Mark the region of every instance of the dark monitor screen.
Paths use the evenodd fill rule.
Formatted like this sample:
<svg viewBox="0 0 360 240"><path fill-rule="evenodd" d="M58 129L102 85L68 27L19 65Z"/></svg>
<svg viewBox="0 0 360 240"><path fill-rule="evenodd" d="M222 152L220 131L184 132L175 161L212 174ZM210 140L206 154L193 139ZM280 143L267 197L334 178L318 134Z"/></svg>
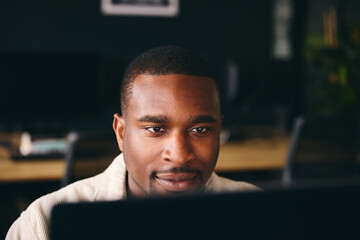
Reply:
<svg viewBox="0 0 360 240"><path fill-rule="evenodd" d="M126 200L109 202L66 204L56 206L52 211L51 226L51 239L55 240L60 239L330 239L359 239L360 235L358 228L360 221L360 184L352 184L347 186L296 189L288 189L259 192L240 192L206 195L197 195L177 197Z"/></svg>
<svg viewBox="0 0 360 240"><path fill-rule="evenodd" d="M62 52L0 52L0 119L10 121L14 120L27 122L28 121L46 119L54 119L56 120L71 119L82 116L87 116L96 115L99 110L99 56L95 54L90 54Z"/></svg>

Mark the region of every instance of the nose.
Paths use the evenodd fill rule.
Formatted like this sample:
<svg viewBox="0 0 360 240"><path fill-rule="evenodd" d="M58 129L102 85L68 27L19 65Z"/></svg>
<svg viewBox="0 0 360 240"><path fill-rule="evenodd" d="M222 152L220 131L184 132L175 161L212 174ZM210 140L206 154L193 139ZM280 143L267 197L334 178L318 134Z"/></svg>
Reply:
<svg viewBox="0 0 360 240"><path fill-rule="evenodd" d="M194 159L194 154L192 149L191 142L186 133L183 133L178 132L171 134L167 140L166 141L163 152L163 159L166 161L172 162L178 165L182 165Z"/></svg>

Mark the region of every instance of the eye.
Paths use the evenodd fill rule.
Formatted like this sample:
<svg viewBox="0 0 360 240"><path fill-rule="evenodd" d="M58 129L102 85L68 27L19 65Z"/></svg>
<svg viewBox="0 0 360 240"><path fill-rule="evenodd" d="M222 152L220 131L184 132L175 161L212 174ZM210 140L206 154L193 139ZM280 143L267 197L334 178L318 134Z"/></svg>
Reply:
<svg viewBox="0 0 360 240"><path fill-rule="evenodd" d="M191 132L193 132L201 134L207 133L209 129L205 127L198 127L191 129Z"/></svg>
<svg viewBox="0 0 360 240"><path fill-rule="evenodd" d="M146 130L152 133L157 133L166 131L163 129L163 128L155 126L151 126L153 127L147 127Z"/></svg>

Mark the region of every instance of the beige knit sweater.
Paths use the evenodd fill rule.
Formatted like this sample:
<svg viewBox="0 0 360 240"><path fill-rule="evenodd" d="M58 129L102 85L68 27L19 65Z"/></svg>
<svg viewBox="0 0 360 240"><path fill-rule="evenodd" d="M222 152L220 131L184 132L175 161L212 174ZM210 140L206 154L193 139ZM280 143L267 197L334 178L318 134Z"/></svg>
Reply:
<svg viewBox="0 0 360 240"><path fill-rule="evenodd" d="M7 234L6 240L19 239L48 239L49 230L48 229L52 207L57 204L62 203L78 202L109 201L118 200L126 198L126 169L122 154L120 154L104 172L96 176L79 181L69 185L55 192L46 195L34 201L21 215L12 225ZM243 182L239 182L220 177L213 172L205 186L206 191L212 192L242 191L247 190L258 190L256 186Z"/></svg>

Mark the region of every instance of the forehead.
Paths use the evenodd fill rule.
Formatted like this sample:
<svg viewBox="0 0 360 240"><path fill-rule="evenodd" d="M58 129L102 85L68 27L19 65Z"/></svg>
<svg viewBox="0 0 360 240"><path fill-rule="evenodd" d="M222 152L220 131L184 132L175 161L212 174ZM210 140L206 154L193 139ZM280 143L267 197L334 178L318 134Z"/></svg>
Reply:
<svg viewBox="0 0 360 240"><path fill-rule="evenodd" d="M171 74L167 75L139 75L133 82L131 97L128 106L128 113L149 114L162 114L166 113L173 114L188 114L192 115L205 114L210 114L216 117L220 114L220 109L217 89L213 79L205 77L177 74Z"/></svg>

